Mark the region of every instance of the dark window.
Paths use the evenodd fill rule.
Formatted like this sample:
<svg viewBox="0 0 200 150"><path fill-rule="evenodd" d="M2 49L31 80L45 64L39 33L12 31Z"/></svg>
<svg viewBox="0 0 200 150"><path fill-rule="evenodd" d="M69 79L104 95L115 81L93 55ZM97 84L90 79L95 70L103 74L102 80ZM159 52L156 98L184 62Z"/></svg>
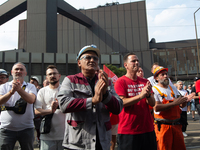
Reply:
<svg viewBox="0 0 200 150"><path fill-rule="evenodd" d="M66 64L56 64L56 66L58 70L61 75L67 75L66 68Z"/></svg>
<svg viewBox="0 0 200 150"><path fill-rule="evenodd" d="M31 76L34 75L42 75L42 64L40 63L32 63L31 66Z"/></svg>
<svg viewBox="0 0 200 150"><path fill-rule="evenodd" d="M68 64L68 71L67 75L72 75L76 74L80 72L80 69L79 69L77 64Z"/></svg>

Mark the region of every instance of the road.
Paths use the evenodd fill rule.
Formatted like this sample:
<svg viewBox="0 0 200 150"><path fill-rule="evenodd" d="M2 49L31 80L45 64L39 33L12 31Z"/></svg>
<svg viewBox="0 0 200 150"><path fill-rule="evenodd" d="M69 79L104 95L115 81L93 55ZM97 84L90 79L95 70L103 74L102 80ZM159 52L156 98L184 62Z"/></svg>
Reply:
<svg viewBox="0 0 200 150"><path fill-rule="evenodd" d="M200 124L199 117L196 113L195 115L195 118L198 120L194 121L192 120L192 116L191 114L186 116L188 116L188 124L186 133L188 134L188 137L185 137L184 140L186 145L186 149L189 150L200 150Z"/></svg>

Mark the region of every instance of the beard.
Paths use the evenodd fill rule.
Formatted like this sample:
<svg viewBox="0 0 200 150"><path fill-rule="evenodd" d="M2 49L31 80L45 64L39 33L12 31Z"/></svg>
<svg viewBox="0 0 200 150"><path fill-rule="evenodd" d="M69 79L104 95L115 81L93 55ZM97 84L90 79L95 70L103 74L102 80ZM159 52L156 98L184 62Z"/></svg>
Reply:
<svg viewBox="0 0 200 150"><path fill-rule="evenodd" d="M52 77L54 78L51 78L50 82L49 80L49 84L54 85L60 81L55 79L57 78Z"/></svg>
<svg viewBox="0 0 200 150"><path fill-rule="evenodd" d="M18 79L23 79L25 77L17 75L13 75L13 79L17 80Z"/></svg>
<svg viewBox="0 0 200 150"><path fill-rule="evenodd" d="M160 83L165 86L169 85L169 79L168 78L166 79L160 80Z"/></svg>
<svg viewBox="0 0 200 150"><path fill-rule="evenodd" d="M54 85L59 82L57 81L51 81L53 82L49 82L49 84Z"/></svg>

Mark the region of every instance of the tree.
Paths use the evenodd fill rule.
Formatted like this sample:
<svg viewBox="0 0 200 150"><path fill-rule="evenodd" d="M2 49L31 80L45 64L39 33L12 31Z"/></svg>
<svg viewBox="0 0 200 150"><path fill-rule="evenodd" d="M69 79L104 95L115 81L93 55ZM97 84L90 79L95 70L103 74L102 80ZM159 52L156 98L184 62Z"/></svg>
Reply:
<svg viewBox="0 0 200 150"><path fill-rule="evenodd" d="M115 66L111 64L106 64L106 68L107 66L111 71L117 75L117 77L120 77L126 74L126 69L122 67L118 68Z"/></svg>

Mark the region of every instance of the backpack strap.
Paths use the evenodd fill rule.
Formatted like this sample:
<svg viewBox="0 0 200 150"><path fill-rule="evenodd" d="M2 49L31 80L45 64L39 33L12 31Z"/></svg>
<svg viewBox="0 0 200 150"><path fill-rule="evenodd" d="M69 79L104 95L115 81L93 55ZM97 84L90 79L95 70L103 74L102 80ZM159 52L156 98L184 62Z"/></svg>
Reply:
<svg viewBox="0 0 200 150"><path fill-rule="evenodd" d="M175 98L175 95L173 91L171 86L169 84L169 86L171 90L171 97Z"/></svg>
<svg viewBox="0 0 200 150"><path fill-rule="evenodd" d="M163 99L166 97L167 97L167 95L161 92L158 88L159 87L153 86L159 93Z"/></svg>
<svg viewBox="0 0 200 150"><path fill-rule="evenodd" d="M23 85L22 89L25 90L26 86L27 85Z"/></svg>

